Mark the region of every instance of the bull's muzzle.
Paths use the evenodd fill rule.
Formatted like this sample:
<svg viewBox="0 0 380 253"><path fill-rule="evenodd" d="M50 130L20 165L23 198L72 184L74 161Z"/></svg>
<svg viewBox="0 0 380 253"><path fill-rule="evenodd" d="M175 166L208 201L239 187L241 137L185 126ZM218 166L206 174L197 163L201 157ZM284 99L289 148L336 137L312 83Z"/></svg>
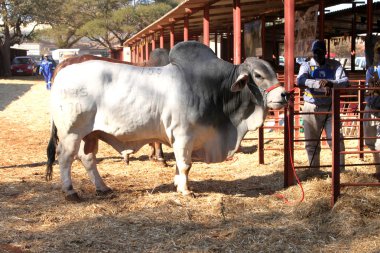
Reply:
<svg viewBox="0 0 380 253"><path fill-rule="evenodd" d="M282 97L285 102L287 103L293 100L294 96L294 89L290 91L286 91L281 94Z"/></svg>

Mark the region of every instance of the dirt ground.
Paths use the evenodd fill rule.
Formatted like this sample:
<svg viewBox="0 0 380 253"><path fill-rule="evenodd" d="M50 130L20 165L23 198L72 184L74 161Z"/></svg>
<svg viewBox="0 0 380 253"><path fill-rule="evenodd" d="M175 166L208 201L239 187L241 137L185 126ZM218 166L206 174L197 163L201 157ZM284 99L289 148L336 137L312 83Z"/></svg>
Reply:
<svg viewBox="0 0 380 253"><path fill-rule="evenodd" d="M297 185L283 190L283 142L278 139L266 139L265 165L258 165L257 140L244 140L241 149L232 161L216 164L194 163L190 175L190 185L196 193L196 198L184 197L176 193L172 182L174 174L174 157L171 148L163 147L169 166L164 167L148 160L147 147L134 154L129 166L125 165L118 153L102 143L98 156L100 172L106 183L115 191L107 197L96 196L94 188L80 163L74 161L73 172L74 186L83 199L82 203L71 203L66 201L60 189L60 180L58 166L54 166L53 181L45 182L46 152L50 126L49 105L50 95L41 79L34 77L5 79L0 81L0 252L372 252L380 252L380 187L344 188L341 197L334 208L330 208L331 179L329 175L313 175L307 170L298 170L305 193L305 200L299 204L301 189ZM343 182L374 182L369 174L374 172L374 167L348 167L348 172L341 175ZM295 155L295 164L306 165L305 149L300 148ZM328 164L331 159L330 151L326 149L323 153L323 163ZM361 163L354 155L348 155L347 164ZM265 134L272 138L282 136L282 132ZM285 195L292 204L286 204L279 194ZM251 132L248 137L257 137L257 133ZM365 157L366 162L371 162L370 157Z"/></svg>

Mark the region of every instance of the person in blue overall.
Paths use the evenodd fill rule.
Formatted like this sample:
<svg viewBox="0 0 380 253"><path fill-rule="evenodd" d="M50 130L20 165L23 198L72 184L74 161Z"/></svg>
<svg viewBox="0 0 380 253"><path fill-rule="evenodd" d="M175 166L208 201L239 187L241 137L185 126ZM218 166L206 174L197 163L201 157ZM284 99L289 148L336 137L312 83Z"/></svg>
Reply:
<svg viewBox="0 0 380 253"><path fill-rule="evenodd" d="M365 111L373 111L371 112L365 112L363 116L366 119L379 119L380 117L380 82L379 78L380 74L380 41L375 43L374 52L374 58L373 65L368 68L366 72L366 86L373 88L379 88L375 90L368 90L365 98L366 104ZM380 139L375 139L380 137L380 121L364 121L363 123L365 143L371 151L380 151ZM380 181L380 153L373 153L373 162L379 165L375 165L376 169L373 175ZM379 112L374 112L374 110L379 110Z"/></svg>
<svg viewBox="0 0 380 253"><path fill-rule="evenodd" d="M297 78L297 86L304 89L304 105L302 109L302 113L326 112L330 111L332 102L331 94L331 90L336 87L347 87L349 83L343 67L338 61L325 58L326 52L326 46L323 40L315 40L312 44L311 50L314 56L308 61L301 64ZM320 153L321 149L319 141L323 127L331 150L332 144L331 136L332 134L332 114L304 114L302 117L304 126L305 146L308 158L310 168L314 168L315 172L320 172ZM341 171L343 171L345 162L344 155L340 156ZM341 134L340 150L344 151L343 135Z"/></svg>
<svg viewBox="0 0 380 253"><path fill-rule="evenodd" d="M39 72L40 76L42 72L43 75L46 83L46 89L49 90L51 89L51 81L53 74L53 64L52 62L48 60L48 56L49 55L45 54L40 66Z"/></svg>

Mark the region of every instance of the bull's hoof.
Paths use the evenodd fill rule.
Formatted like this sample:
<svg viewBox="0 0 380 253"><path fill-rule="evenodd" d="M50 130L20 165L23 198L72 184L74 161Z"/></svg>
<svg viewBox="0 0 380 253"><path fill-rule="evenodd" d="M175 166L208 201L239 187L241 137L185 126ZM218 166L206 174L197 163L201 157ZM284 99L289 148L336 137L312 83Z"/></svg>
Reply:
<svg viewBox="0 0 380 253"><path fill-rule="evenodd" d="M163 158L157 158L159 159L154 160L162 166L167 167L168 166L165 159Z"/></svg>
<svg viewBox="0 0 380 253"><path fill-rule="evenodd" d="M168 166L165 159L161 157L149 156L149 160L154 162L158 163L163 166L166 167Z"/></svg>
<svg viewBox="0 0 380 253"><path fill-rule="evenodd" d="M76 202L78 203L82 201L82 200L76 192L65 196L65 199L68 201L72 202Z"/></svg>
<svg viewBox="0 0 380 253"><path fill-rule="evenodd" d="M99 190L96 190L96 196L107 196L113 193L113 190L109 188L108 189L103 191Z"/></svg>
<svg viewBox="0 0 380 253"><path fill-rule="evenodd" d="M380 182L380 173L375 173L373 174L371 175Z"/></svg>
<svg viewBox="0 0 380 253"><path fill-rule="evenodd" d="M182 191L182 195L187 197L196 198L196 195L193 191L187 190L183 192Z"/></svg>

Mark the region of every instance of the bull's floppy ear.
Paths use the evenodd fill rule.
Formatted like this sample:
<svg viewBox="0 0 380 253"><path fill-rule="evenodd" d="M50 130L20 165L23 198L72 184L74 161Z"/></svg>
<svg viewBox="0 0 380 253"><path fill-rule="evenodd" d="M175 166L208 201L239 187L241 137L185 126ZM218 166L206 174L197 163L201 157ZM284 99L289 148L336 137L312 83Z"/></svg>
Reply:
<svg viewBox="0 0 380 253"><path fill-rule="evenodd" d="M240 91L247 85L249 77L249 74L247 73L241 73L238 77L236 81L232 84L231 89L232 92L236 92Z"/></svg>

